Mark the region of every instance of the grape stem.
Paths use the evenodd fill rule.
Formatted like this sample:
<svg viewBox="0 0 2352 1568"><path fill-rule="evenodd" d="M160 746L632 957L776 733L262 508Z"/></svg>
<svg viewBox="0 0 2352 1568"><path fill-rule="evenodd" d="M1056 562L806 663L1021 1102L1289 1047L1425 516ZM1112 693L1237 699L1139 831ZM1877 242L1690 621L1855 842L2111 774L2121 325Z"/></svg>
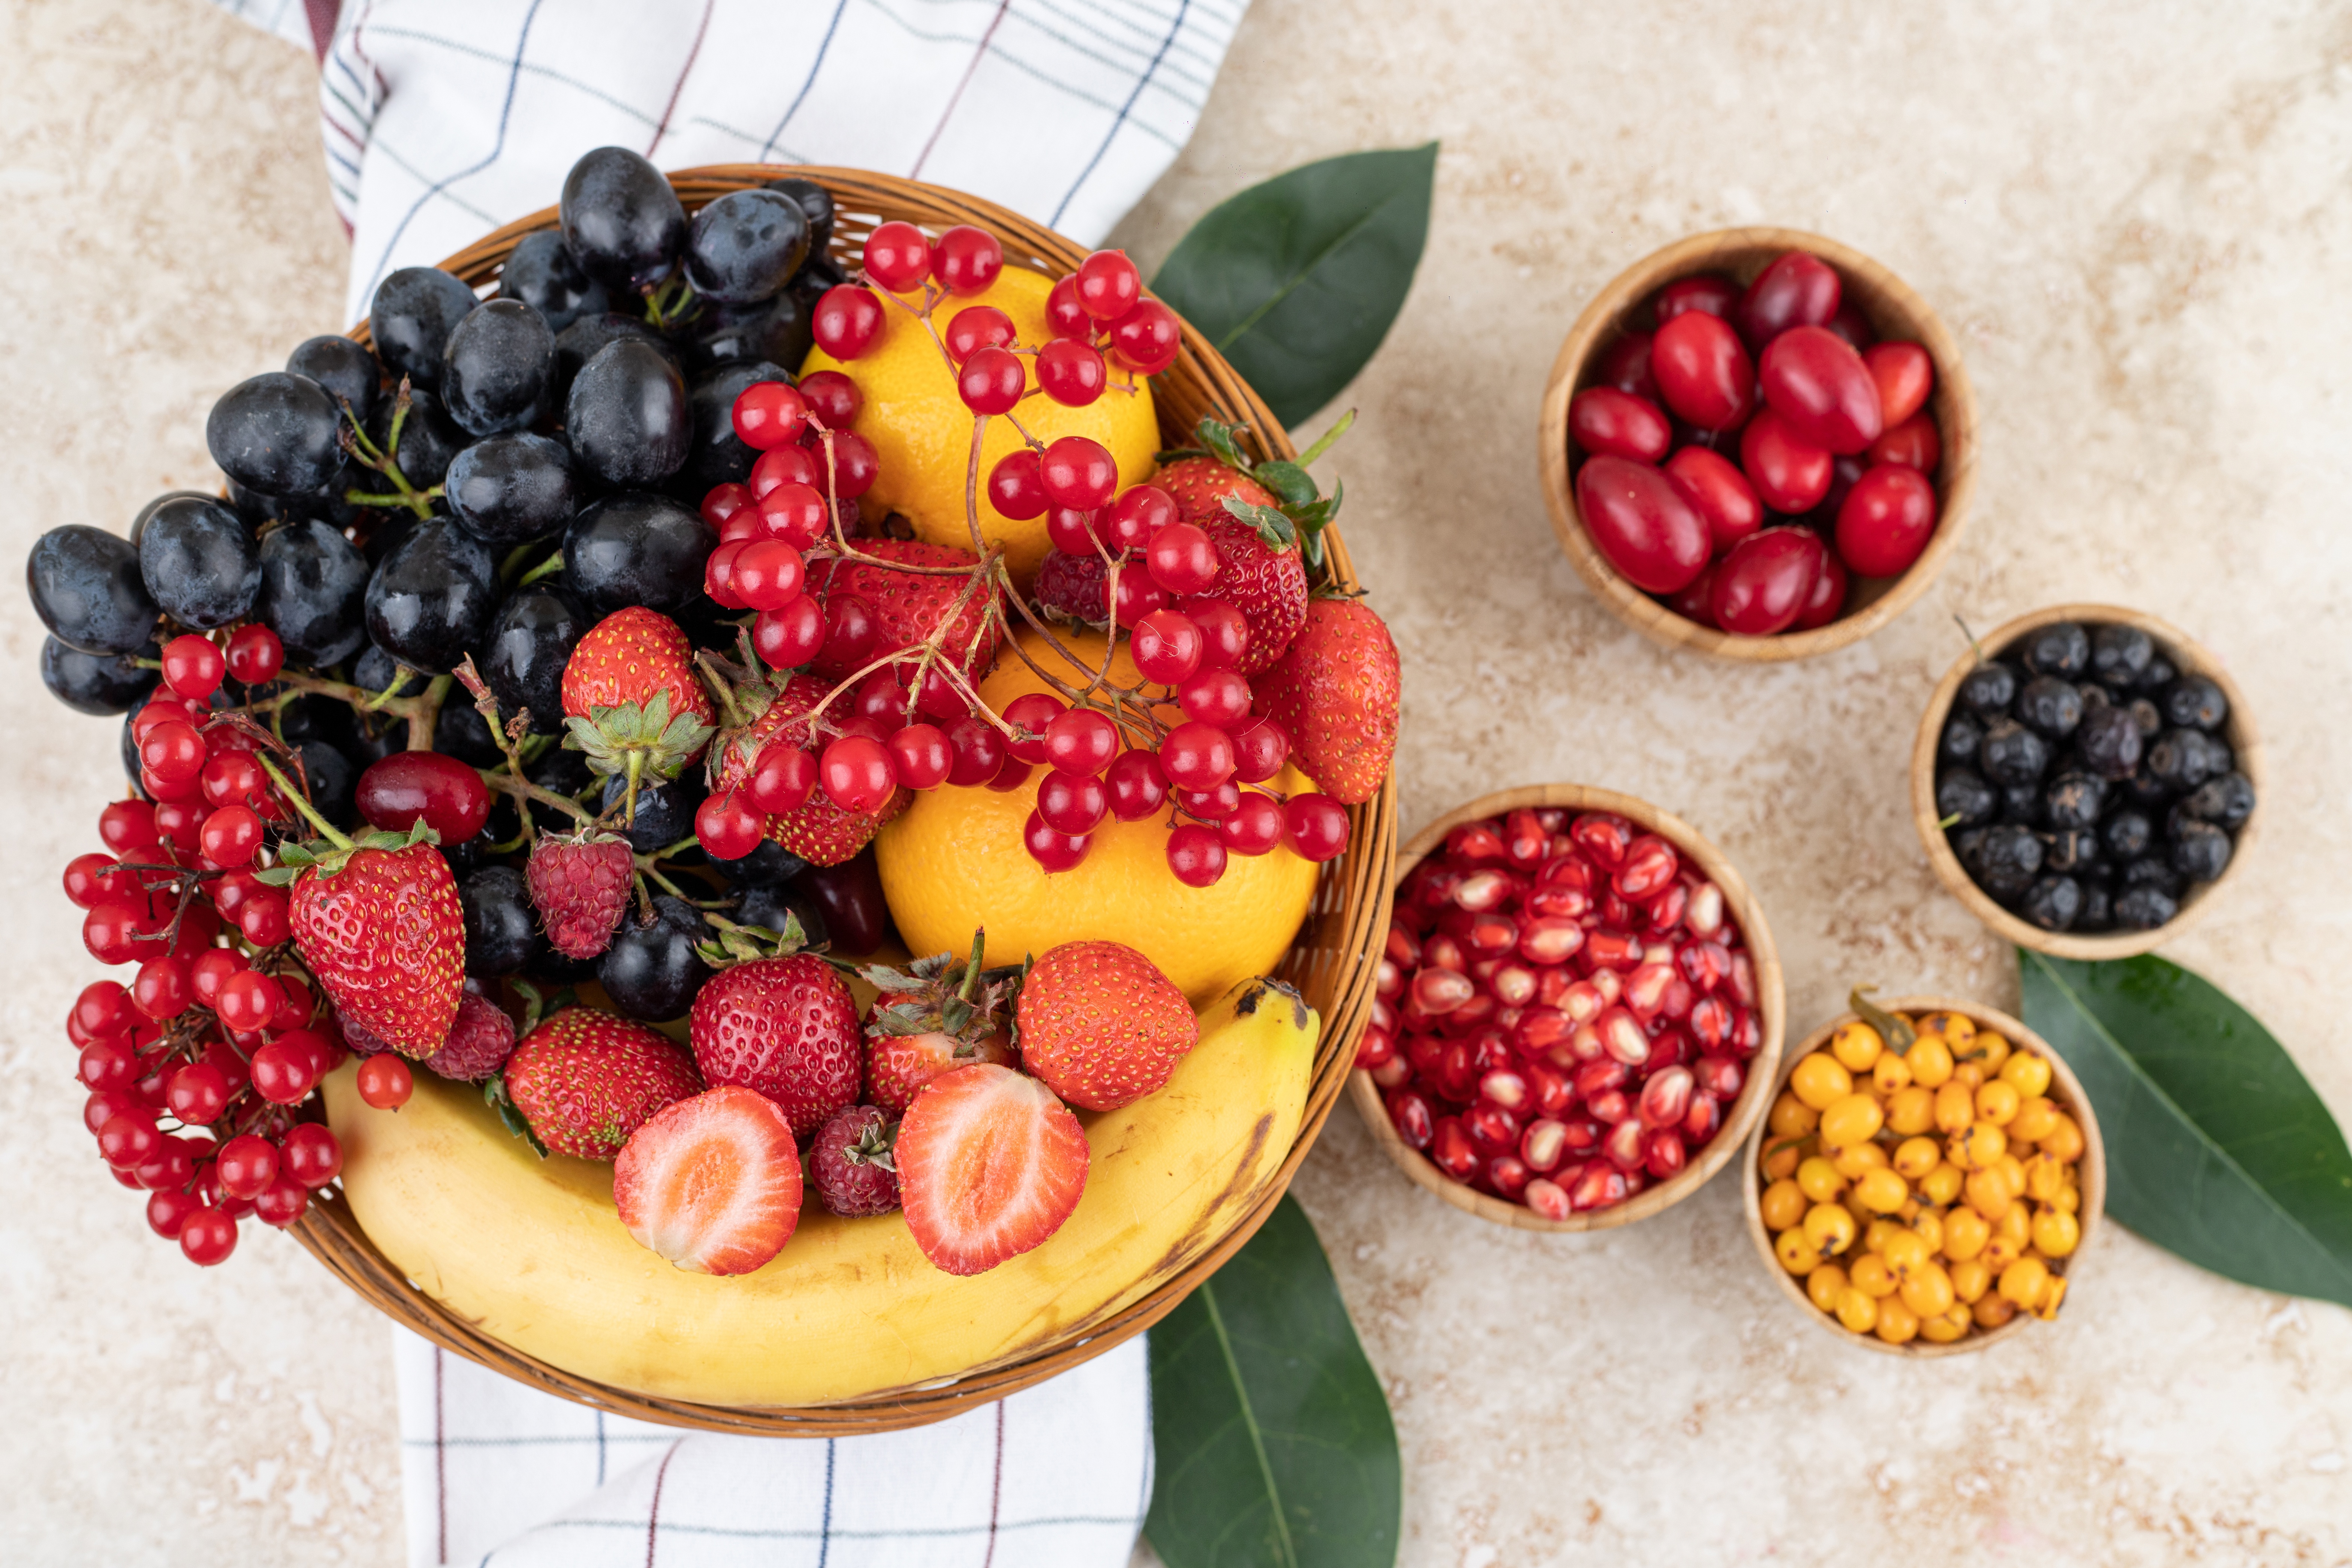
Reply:
<svg viewBox="0 0 2352 1568"><path fill-rule="evenodd" d="M452 678L446 676L434 677L419 695L399 699L390 695L411 672L402 666L384 692L372 692L356 686L282 669L277 682L289 689L274 697L259 700L249 705L254 710L276 710L294 696L306 693L326 696L345 702L362 712L380 712L409 722L406 750L431 751L434 730Z"/></svg>
<svg viewBox="0 0 2352 1568"><path fill-rule="evenodd" d="M534 837L537 829L529 807L533 802L567 813L577 821L591 821L595 816L572 799L532 783L525 776L520 750L530 719L527 707L502 724L497 700L479 674L469 653L455 673L455 679L474 697L476 710L483 717L497 744L506 756L505 774L496 770L477 770L488 786L514 797L522 825L514 841L496 847L502 851L520 847Z"/></svg>

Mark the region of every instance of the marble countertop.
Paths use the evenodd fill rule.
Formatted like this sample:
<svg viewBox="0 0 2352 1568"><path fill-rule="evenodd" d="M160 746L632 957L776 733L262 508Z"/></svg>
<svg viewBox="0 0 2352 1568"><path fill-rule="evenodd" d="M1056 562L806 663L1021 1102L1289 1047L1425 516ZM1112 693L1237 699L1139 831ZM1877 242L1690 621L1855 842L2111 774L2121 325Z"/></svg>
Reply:
<svg viewBox="0 0 2352 1568"><path fill-rule="evenodd" d="M2200 928L2167 949L2261 1013L2341 1117L2352 1117L2352 1051L2329 981L2352 938L2352 690L2347 685L2352 382L2352 30L2340 8L2284 4L2158 17L2112 0L2065 7L1892 8L1797 1L1746 6L1257 0L1192 146L1117 237L1149 264L1214 200L1299 162L1360 147L1444 140L1429 253L1395 332L1349 396L1360 422L1339 453L1350 546L1406 658L1405 826L1502 785L1560 779L1617 787L1673 809L1721 846L1759 892L1787 966L1792 1032L1827 1017L1856 981L2017 1005L2014 959L1935 883L1908 821L1905 768L1920 705L1972 627L2067 599L2128 604L2186 627L2229 663L2262 723L2273 778L2254 863ZM2352 1557L2352 1313L2221 1282L2106 1226L2060 1321L1982 1355L1914 1364L1841 1343L1799 1319L1753 1258L1730 1180L1649 1223L1587 1237L1543 1237L1481 1225L1408 1184L1341 1108L1297 1182L1391 1398L1406 1461L1404 1563L1419 1568L1794 1561L2341 1563ZM157 1243L89 1155L59 1021L93 966L55 880L119 776L113 725L66 715L31 676L41 628L16 594L0 595L5 840L0 1100L20 1181L0 1223L0 1530L13 1562L401 1563L388 1335L383 1322L280 1238L251 1238L230 1268L199 1273ZM1662 651L1611 619L1559 553L1538 490L1536 406L1557 343L1588 296L1630 261L1687 232L1754 221L1833 234L1905 276L1960 335L1984 415L1975 517L1937 586L1861 647L1790 667L1738 667ZM345 249L325 196L308 60L192 0L0 3L0 270L15 293L0 345L0 546L78 519L118 528L157 489L210 480L201 419L218 388L337 321Z"/></svg>

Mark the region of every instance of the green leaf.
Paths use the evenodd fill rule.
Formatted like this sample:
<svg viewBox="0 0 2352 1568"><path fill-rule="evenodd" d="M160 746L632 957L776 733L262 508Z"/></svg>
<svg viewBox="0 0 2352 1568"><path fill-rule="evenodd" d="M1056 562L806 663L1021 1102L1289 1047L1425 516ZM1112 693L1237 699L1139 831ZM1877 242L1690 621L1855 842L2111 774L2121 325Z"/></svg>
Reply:
<svg viewBox="0 0 2352 1568"><path fill-rule="evenodd" d="M2107 1161L2106 1212L2145 1237L2202 1267L2253 1287L2352 1305L2352 1151L2325 1106L2277 1040L2238 1004L2200 976L2153 955L2102 963L2070 962L2021 949L2024 1021L2057 1048L2084 1084L2105 1137Z"/></svg>
<svg viewBox="0 0 2352 1568"><path fill-rule="evenodd" d="M1296 425L1336 396L1378 349L1403 302L1426 241L1438 142L1419 147L1357 153L1305 165L1241 192L1207 214L1177 245L1153 281L1152 289L1214 343L1286 425Z"/></svg>
<svg viewBox="0 0 2352 1568"><path fill-rule="evenodd" d="M1252 476L1275 494L1285 508L1303 508L1318 500L1318 489L1314 479L1297 464L1285 460L1276 460L1255 466Z"/></svg>
<svg viewBox="0 0 2352 1568"><path fill-rule="evenodd" d="M1169 1568L1383 1568L1397 1558L1401 1508L1401 1463L1394 1430L1379 1379L1363 1354L1313 1227L1295 1200L1286 1196L1253 1239L1150 1333L1157 1478L1145 1532Z"/></svg>

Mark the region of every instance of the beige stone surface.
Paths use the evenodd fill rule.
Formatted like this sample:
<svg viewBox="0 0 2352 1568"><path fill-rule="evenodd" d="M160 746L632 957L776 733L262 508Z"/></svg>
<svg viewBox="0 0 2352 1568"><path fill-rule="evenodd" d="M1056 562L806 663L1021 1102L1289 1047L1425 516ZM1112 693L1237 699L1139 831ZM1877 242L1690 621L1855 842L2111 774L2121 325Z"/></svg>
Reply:
<svg viewBox="0 0 2352 1568"><path fill-rule="evenodd" d="M2061 598L2127 603L2187 626L2230 661L2264 731L2274 780L2250 879L2171 952L2265 1017L2340 1115L2352 1113L2352 1064L2336 999L2352 929L2347 617L2352 340L2352 35L2338 7L1899 7L1257 0L1193 144L1122 233L1148 261L1224 194L1310 157L1444 138L1429 256L1391 340L1349 397L1362 417L1342 451L1351 544L1407 658L1406 824L1502 784L1566 778L1625 789L1675 809L1725 847L1760 892L1789 970L1792 1024L1818 1022L1857 980L2016 1003L2014 962L1934 884L1908 823L1903 773L1917 710L1961 635ZM1583 1239L1487 1228L1408 1186L1342 1108L1298 1184L1392 1400L1407 1466L1404 1563L1416 1566L1786 1561L2335 1563L2352 1560L2352 1313L2217 1281L2108 1226L2061 1322L1990 1354L1916 1366L1844 1345L1798 1319L1751 1257L1729 1180L1644 1226ZM250 1238L229 1268L198 1273L152 1239L89 1152L59 1021L91 965L54 879L118 780L114 727L57 710L31 676L40 628L16 595L0 595L0 647L21 679L0 692L8 989L0 994L0 1104L19 1182L0 1232L0 1532L9 1562L398 1563L397 1467L384 1329L279 1238ZM1765 670L1664 654L1610 620L1557 552L1536 484L1535 406L1553 350L1586 296L1628 262L1685 232L1758 220L1829 232L1904 274L1961 334L1986 417L1977 514L1942 583L1895 626L1841 656ZM10 0L0 14L0 271L14 289L0 343L0 549L75 519L120 527L153 490L208 479L200 421L215 393L333 321L344 254L320 174L308 62L189 0Z"/></svg>

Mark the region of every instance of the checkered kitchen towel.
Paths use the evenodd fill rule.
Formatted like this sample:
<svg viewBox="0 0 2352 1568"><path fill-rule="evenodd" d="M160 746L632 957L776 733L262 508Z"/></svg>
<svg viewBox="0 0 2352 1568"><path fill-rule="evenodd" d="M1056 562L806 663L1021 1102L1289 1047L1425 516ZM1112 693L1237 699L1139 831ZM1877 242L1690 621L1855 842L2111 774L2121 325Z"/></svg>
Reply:
<svg viewBox="0 0 2352 1568"><path fill-rule="evenodd" d="M666 169L723 162L836 163L924 179L992 198L1087 243L1099 238L1166 168L1191 133L1247 0L215 0L262 26L321 52L320 103L330 184L354 242L346 316L358 320L385 272L453 253L490 229L551 203L572 162L597 144L630 145Z"/></svg>
<svg viewBox="0 0 2352 1568"><path fill-rule="evenodd" d="M667 169L717 162L830 163L883 170L976 192L1088 242L1097 238L1148 189L1190 135L1247 0L215 0L219 5L313 51L320 62L322 132L332 198L354 238L346 318L359 320L385 272L450 255L490 229L551 203L572 162L594 145L630 145ZM612 1417L536 1393L396 1331L409 1561L415 1564L630 1564L1124 1568L1150 1494L1149 1380L1140 1340L1002 1404L910 1433L819 1442L692 1435Z"/></svg>
<svg viewBox="0 0 2352 1568"><path fill-rule="evenodd" d="M1144 1342L1137 1338L1048 1383L943 1423L910 1431L835 1440L771 1439L690 1433L612 1416L532 1391L395 1328L410 1563L488 1568L1126 1568L1150 1495L1152 1454Z"/></svg>

